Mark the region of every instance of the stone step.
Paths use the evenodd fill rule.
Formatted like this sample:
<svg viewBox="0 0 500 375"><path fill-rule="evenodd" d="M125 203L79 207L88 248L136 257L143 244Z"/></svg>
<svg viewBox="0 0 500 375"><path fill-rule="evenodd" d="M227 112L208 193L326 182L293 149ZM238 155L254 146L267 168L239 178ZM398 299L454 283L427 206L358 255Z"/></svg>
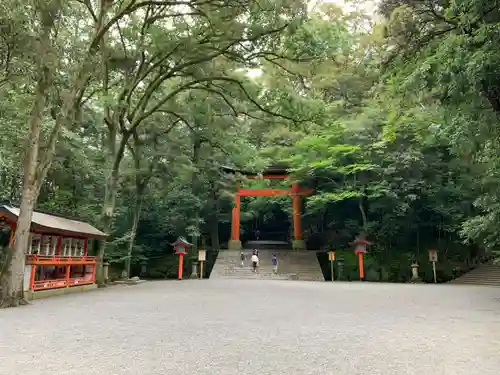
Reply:
<svg viewBox="0 0 500 375"><path fill-rule="evenodd" d="M252 251L243 251L246 257L243 268L241 265L240 251L221 250L214 266L211 277L214 278L235 278L268 279L301 280L321 281L325 281L315 252L309 251L304 251L300 252L289 250L260 249L259 254L260 265L257 273L253 273L250 261ZM273 274L272 253L276 253L278 258L278 274Z"/></svg>
<svg viewBox="0 0 500 375"><path fill-rule="evenodd" d="M488 264L481 265L456 279L451 281L450 283L458 284L477 285L500 286L500 266L496 265Z"/></svg>

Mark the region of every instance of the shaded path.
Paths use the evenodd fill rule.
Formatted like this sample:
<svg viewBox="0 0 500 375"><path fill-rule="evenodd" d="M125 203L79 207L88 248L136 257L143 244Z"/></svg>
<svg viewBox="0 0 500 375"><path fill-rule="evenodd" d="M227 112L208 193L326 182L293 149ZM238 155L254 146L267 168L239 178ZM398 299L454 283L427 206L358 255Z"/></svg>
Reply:
<svg viewBox="0 0 500 375"><path fill-rule="evenodd" d="M69 295L35 302L33 306L0 311L0 374L63 375L176 374L218 374L225 375L248 374L339 374L343 375L448 374L498 374L500 366L500 289L484 287L342 283L337 284L304 282L242 280L153 282L131 287L117 287L76 295Z"/></svg>

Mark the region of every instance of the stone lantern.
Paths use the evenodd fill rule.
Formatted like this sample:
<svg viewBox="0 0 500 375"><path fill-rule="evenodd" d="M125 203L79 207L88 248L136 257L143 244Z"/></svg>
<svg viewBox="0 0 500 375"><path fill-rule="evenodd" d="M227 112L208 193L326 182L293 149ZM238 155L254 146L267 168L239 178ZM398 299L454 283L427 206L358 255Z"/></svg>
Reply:
<svg viewBox="0 0 500 375"><path fill-rule="evenodd" d="M419 275L418 271L419 265L415 260L411 265L412 271L412 279L410 279L414 282L419 281Z"/></svg>
<svg viewBox="0 0 500 375"><path fill-rule="evenodd" d="M338 257L337 260L337 280L341 280L343 279L343 275L344 259L343 257Z"/></svg>

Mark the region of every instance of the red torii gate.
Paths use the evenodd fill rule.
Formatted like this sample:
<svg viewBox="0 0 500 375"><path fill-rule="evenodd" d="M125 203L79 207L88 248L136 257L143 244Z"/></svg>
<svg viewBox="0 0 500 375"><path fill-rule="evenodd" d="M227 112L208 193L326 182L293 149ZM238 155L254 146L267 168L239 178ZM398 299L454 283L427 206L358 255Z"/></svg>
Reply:
<svg viewBox="0 0 500 375"><path fill-rule="evenodd" d="M252 196L290 196L292 199L293 238L292 247L297 250L305 249L305 243L302 230L301 215L302 197L313 194L313 189L303 189L296 183L292 183L289 189L264 188L262 189L251 189L241 188L239 183L237 183L234 199L234 205L232 211L231 238L228 245L229 249L238 250L242 248L240 237L240 219L241 197ZM286 167L280 166L274 166L267 169L260 176L254 173L236 170L228 167L222 167L223 171L231 173L240 173L250 179L279 179L281 180L290 178Z"/></svg>

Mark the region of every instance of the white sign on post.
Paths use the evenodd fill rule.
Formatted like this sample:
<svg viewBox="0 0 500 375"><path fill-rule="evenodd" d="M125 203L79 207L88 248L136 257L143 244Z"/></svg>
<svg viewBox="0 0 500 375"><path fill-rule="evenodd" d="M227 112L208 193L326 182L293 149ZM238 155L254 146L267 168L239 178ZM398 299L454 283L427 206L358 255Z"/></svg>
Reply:
<svg viewBox="0 0 500 375"><path fill-rule="evenodd" d="M438 259L437 250L435 249L430 249L429 252L429 259L432 263L433 265L433 269L434 283L437 283L436 267L436 263Z"/></svg>
<svg viewBox="0 0 500 375"><path fill-rule="evenodd" d="M206 261L206 250L200 249L198 251L198 260L201 261Z"/></svg>

